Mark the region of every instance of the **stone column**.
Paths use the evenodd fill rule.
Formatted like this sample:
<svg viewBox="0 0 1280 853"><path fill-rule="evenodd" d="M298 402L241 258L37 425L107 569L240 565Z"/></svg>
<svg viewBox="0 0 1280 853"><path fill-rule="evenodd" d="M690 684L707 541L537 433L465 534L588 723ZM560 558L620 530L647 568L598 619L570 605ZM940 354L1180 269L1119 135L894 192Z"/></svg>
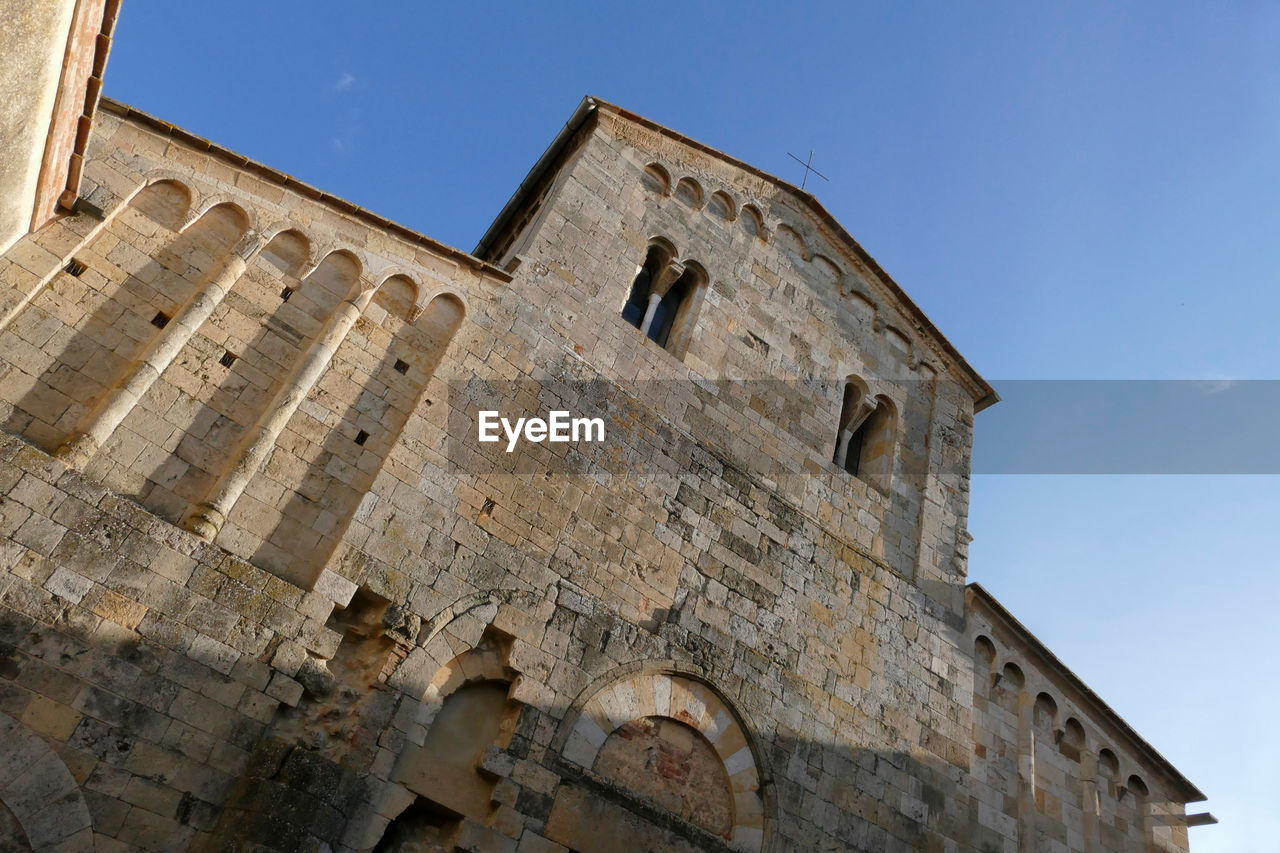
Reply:
<svg viewBox="0 0 1280 853"><path fill-rule="evenodd" d="M658 306L662 298L661 294L655 292L651 292L645 314L639 328L642 334L647 336Z"/></svg>
<svg viewBox="0 0 1280 853"><path fill-rule="evenodd" d="M205 540L212 540L225 523L233 506L267 459L283 429L329 365L339 345L372 299L376 288L362 281L357 283L355 293L337 308L320 334L312 343L266 408L241 439L206 499L190 512L184 523L187 528Z"/></svg>
<svg viewBox="0 0 1280 853"><path fill-rule="evenodd" d="M685 267L680 261L671 260L653 279L650 285L649 304L640 327L642 334L648 336L657 306L675 281L683 274Z"/></svg>
<svg viewBox="0 0 1280 853"><path fill-rule="evenodd" d="M1097 853L1100 849L1099 826L1099 801L1097 760L1096 756L1082 745L1081 765L1082 787L1082 799L1081 806L1083 818L1082 830L1085 853Z"/></svg>
<svg viewBox="0 0 1280 853"><path fill-rule="evenodd" d="M92 410L83 416L72 435L56 452L56 456L74 467L82 467L92 458L221 302L246 269L249 263L266 244L265 238L251 231L242 236L228 255L167 324L152 339L121 381L108 391Z"/></svg>
<svg viewBox="0 0 1280 853"><path fill-rule="evenodd" d="M1018 853L1036 853L1035 836L1036 811L1035 800L1035 742L1033 728L1034 701L1024 685L1019 688L1018 703L1018 735L1019 754L1017 788L1018 836Z"/></svg>

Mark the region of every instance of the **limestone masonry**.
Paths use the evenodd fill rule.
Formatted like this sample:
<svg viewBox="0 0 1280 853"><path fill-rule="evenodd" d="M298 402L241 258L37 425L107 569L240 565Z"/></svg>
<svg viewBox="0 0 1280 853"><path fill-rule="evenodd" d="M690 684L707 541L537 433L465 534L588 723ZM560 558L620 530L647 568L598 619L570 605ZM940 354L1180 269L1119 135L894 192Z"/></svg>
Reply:
<svg viewBox="0 0 1280 853"><path fill-rule="evenodd" d="M0 851L817 851L1183 851L1202 794L978 585L966 585L968 474L974 415L997 398L905 293L808 193L607 102L586 98L471 254L444 245L98 94L116 3L24 3L31 21L0 36L6 78L45 82L0 120L0 157L26 171L4 184L0 309ZM560 411L604 421L604 442L478 442L481 410L516 419Z"/></svg>

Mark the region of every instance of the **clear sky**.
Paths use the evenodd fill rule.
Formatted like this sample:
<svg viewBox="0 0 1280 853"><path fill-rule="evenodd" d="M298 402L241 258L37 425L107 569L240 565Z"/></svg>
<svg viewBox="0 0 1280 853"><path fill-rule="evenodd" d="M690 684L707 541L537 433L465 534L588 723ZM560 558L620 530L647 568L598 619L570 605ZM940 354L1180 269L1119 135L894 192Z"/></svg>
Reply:
<svg viewBox="0 0 1280 853"><path fill-rule="evenodd" d="M786 154L816 151L814 165L832 180L810 185L825 205L906 289L977 368L995 383L1019 379L1280 379L1280 3L1059 3L599 3L173 2L126 0L107 74L105 93L468 251L585 93L598 95L797 183L801 172ZM1202 790L1223 825L1191 831L1195 853L1275 850L1280 833L1280 740L1274 733L1280 690L1274 565L1280 552L1280 476L975 476L970 572ZM1001 416L999 405L978 417L978 437Z"/></svg>

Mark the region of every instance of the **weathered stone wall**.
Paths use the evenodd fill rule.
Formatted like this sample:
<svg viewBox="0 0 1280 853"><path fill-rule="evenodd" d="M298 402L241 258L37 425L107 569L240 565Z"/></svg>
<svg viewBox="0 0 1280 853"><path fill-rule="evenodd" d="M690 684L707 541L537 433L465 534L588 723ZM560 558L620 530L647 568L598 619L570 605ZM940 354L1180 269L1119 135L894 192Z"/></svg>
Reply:
<svg viewBox="0 0 1280 853"><path fill-rule="evenodd" d="M40 848L60 832L105 849L476 849L945 850L968 841L974 822L968 782L974 742L972 641L963 637L968 454L974 391L883 282L808 209L758 177L607 113L591 124L499 261L509 274L117 106L99 116L84 187L105 218L74 215L20 241L0 261L0 446L2 712L47 772L19 776L16 758L0 768L0 816ZM707 273L681 360L646 339L619 315L650 238L660 235ZM831 462L845 378L853 374L891 401L897 414L888 480L874 484ZM606 419L603 444L479 444L474 430L481 407L513 416L565 409ZM668 807L675 782L704 796L686 813ZM617 745L649 730L643 756ZM666 186L645 177L648 163L664 163Z"/></svg>
<svg viewBox="0 0 1280 853"><path fill-rule="evenodd" d="M1185 782L1170 777L1160 760L1153 761L1149 748L1122 730L1114 714L1046 657L1037 645L1018 635L1022 629L986 603L985 594L971 593L967 638L974 648L974 735L969 836L977 850L1012 851L1029 850L1080 853L1117 850L1184 851L1188 849Z"/></svg>

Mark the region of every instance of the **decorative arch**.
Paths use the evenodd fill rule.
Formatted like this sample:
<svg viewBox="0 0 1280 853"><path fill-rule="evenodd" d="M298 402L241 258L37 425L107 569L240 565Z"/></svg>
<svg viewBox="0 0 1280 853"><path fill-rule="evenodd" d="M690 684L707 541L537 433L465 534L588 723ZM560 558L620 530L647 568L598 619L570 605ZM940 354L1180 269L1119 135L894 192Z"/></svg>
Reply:
<svg viewBox="0 0 1280 853"><path fill-rule="evenodd" d="M974 644L975 650L975 659L989 669L993 666L996 655L996 649L991 639L984 635L980 635L975 638Z"/></svg>
<svg viewBox="0 0 1280 853"><path fill-rule="evenodd" d="M808 259L808 251L804 240L798 232L790 226L785 224L779 224L775 230L775 243L783 253L791 257L792 261L798 264Z"/></svg>
<svg viewBox="0 0 1280 853"><path fill-rule="evenodd" d="M223 215L229 218L235 218L241 225L241 232L251 230L254 224L254 217L251 210L245 208L235 197L225 193L221 193L204 197L191 207L187 222L181 230L184 231L192 225L217 210L222 209Z"/></svg>
<svg viewBox="0 0 1280 853"><path fill-rule="evenodd" d="M843 273L839 266L829 258L823 255L814 255L812 263L819 283L839 292L842 288Z"/></svg>
<svg viewBox="0 0 1280 853"><path fill-rule="evenodd" d="M1047 731L1052 730L1057 720L1058 710L1057 702L1046 692L1040 692L1036 698L1033 709L1033 721L1036 727Z"/></svg>
<svg viewBox="0 0 1280 853"><path fill-rule="evenodd" d="M756 206L748 203L743 205L740 212L739 222L747 233L763 241L767 238L762 214Z"/></svg>
<svg viewBox="0 0 1280 853"><path fill-rule="evenodd" d="M1100 777L1110 782L1115 782L1119 777L1119 762L1114 752L1107 748L1102 748L1099 752L1097 760L1097 766Z"/></svg>
<svg viewBox="0 0 1280 853"><path fill-rule="evenodd" d="M1146 799L1149 795L1149 790L1147 786L1140 776L1133 774L1128 777L1126 784L1127 789L1132 792L1140 799Z"/></svg>
<svg viewBox="0 0 1280 853"><path fill-rule="evenodd" d="M347 249L332 249L325 252L316 252L314 265L302 276L304 288L313 283L329 291L333 298L341 300L350 296L353 286L360 282L364 267L359 257L353 252Z"/></svg>
<svg viewBox="0 0 1280 853"><path fill-rule="evenodd" d="M437 299L442 299L450 301L456 304L463 319L471 314L471 305L465 294L450 286L440 285L429 290L420 288L418 301L415 305L415 310L420 312L424 311Z"/></svg>
<svg viewBox="0 0 1280 853"><path fill-rule="evenodd" d="M140 186L123 207L137 211L163 227L175 232L179 231L187 220L195 200L193 192L188 185L176 179L164 177Z"/></svg>
<svg viewBox="0 0 1280 853"><path fill-rule="evenodd" d="M674 720L693 730L710 745L718 759L732 797L732 821L725 835L730 846L740 851L760 851L764 841L764 807L757 758L749 734L730 705L711 686L684 675L667 672L631 675L596 691L583 705L563 745L563 758L592 773L610 736L632 722L654 718Z"/></svg>
<svg viewBox="0 0 1280 853"><path fill-rule="evenodd" d="M848 294L848 303L855 322L869 333L877 327L878 310L875 301L869 296L858 290L850 290Z"/></svg>
<svg viewBox="0 0 1280 853"><path fill-rule="evenodd" d="M266 227L261 228L259 232L264 240L270 241L284 234L288 233L305 242L307 247L307 255L308 263L315 254L315 243L297 225L287 220L279 220Z"/></svg>
<svg viewBox="0 0 1280 853"><path fill-rule="evenodd" d="M655 162L646 165L642 178L642 183L645 188L662 196L669 196L671 180L669 172L661 165Z"/></svg>
<svg viewBox="0 0 1280 853"><path fill-rule="evenodd" d="M37 852L67 848L93 849L92 818L86 802L73 776L61 759L44 740L9 715L0 712L0 743L4 744L7 760L0 764L0 803L9 811L20 826L31 849Z"/></svg>
<svg viewBox="0 0 1280 853"><path fill-rule="evenodd" d="M1067 754L1068 749L1074 754L1067 756L1078 762L1086 743L1086 736L1082 724L1074 717L1068 717L1063 726L1063 732L1060 742L1060 750Z"/></svg>
<svg viewBox="0 0 1280 853"><path fill-rule="evenodd" d="M708 212L718 218L731 222L737 219L737 211L735 203L731 196L723 191L717 191L712 194L707 207Z"/></svg>
<svg viewBox="0 0 1280 853"><path fill-rule="evenodd" d="M284 274L296 280L311 265L312 249L310 240L299 230L287 225L282 225L262 235L267 242L261 253L262 258Z"/></svg>
<svg viewBox="0 0 1280 853"><path fill-rule="evenodd" d="M397 272L386 275L377 286L373 301L374 305L380 305L391 313L411 322L415 317L415 309L418 303L419 289L417 282L407 274Z"/></svg>
<svg viewBox="0 0 1280 853"><path fill-rule="evenodd" d="M681 178L677 183L674 195L680 201L696 209L701 209L703 205L704 194L701 185L694 179L686 176Z"/></svg>

